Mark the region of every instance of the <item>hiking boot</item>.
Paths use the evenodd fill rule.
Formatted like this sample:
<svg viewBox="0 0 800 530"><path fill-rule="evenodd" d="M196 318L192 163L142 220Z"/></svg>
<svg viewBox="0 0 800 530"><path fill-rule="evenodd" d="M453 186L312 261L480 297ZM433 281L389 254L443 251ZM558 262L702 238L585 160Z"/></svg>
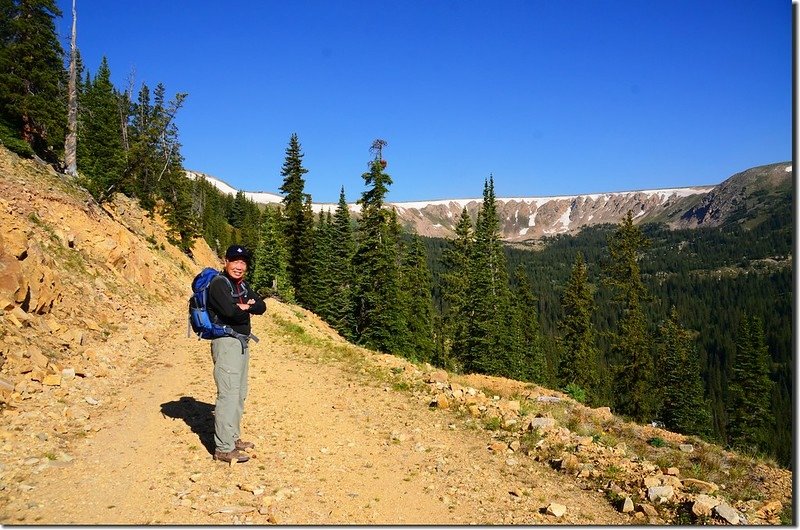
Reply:
<svg viewBox="0 0 800 530"><path fill-rule="evenodd" d="M248 441L244 441L238 438L235 442L235 449L245 451L243 450L254 449L255 446L254 443Z"/></svg>
<svg viewBox="0 0 800 530"><path fill-rule="evenodd" d="M247 461L251 458L246 454L235 448L229 452L225 452L218 450L220 449L215 450L214 457L215 460L219 460L225 462L230 462L234 461L237 463L242 463Z"/></svg>

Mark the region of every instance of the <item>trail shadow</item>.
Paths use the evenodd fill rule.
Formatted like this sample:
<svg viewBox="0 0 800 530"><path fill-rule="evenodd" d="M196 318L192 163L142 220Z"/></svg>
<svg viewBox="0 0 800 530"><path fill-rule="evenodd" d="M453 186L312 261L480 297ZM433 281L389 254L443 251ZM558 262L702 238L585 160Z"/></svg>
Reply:
<svg viewBox="0 0 800 530"><path fill-rule="evenodd" d="M196 400L194 397L184 396L178 400L161 404L161 413L169 417L183 420L191 429L193 433L197 434L200 441L210 454L213 454L215 449L214 434L214 405Z"/></svg>

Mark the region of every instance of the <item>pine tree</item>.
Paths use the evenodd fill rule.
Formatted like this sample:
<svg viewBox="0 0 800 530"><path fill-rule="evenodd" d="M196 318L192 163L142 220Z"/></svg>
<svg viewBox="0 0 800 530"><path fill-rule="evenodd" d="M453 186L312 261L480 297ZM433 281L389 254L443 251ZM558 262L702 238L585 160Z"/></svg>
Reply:
<svg viewBox="0 0 800 530"><path fill-rule="evenodd" d="M581 252L577 252L570 277L561 299L564 316L559 323L561 354L558 367L558 383L561 389L572 383L583 389L590 399L594 400L598 379L598 356L592 315L595 308L592 289L588 281L588 270Z"/></svg>
<svg viewBox="0 0 800 530"><path fill-rule="evenodd" d="M308 279L310 267L310 235L313 228L313 214L310 219L305 204L311 200L304 190L305 182L303 175L309 171L302 164L303 155L297 134L293 133L290 138L289 144L285 152L285 160L280 174L285 178L279 190L284 194L283 202L285 222L284 229L289 259L288 270L290 281L295 291L297 300L303 305L308 297L303 291L304 284Z"/></svg>
<svg viewBox="0 0 800 530"><path fill-rule="evenodd" d="M235 228L240 229L244 226L245 220L247 213L247 198L244 192L240 190L238 190L235 195L232 207L228 215L228 223Z"/></svg>
<svg viewBox="0 0 800 530"><path fill-rule="evenodd" d="M477 217L474 242L470 261L468 299L471 314L467 324L466 350L462 362L465 370L493 375L505 375L505 370L510 361L509 356L513 350L513 336L514 330L509 328L510 302L510 295L507 266L499 231L499 221L495 200L493 177L484 184L483 203Z"/></svg>
<svg viewBox="0 0 800 530"><path fill-rule="evenodd" d="M533 292L530 281L523 267L519 265L515 271L515 277L516 289L513 293L513 297L515 313L514 318L515 325L511 328L518 337L516 346L517 352L514 358L511 373L512 377L522 380L543 384L548 383L548 370L540 328L537 306L538 302Z"/></svg>
<svg viewBox="0 0 800 530"><path fill-rule="evenodd" d="M471 312L468 301L470 261L472 253L473 235L473 226L467 210L463 207L461 215L455 229L456 238L443 250L441 260L443 271L441 276L443 305L442 311L443 337L441 366L456 371L462 370L459 360L465 358L467 345L467 324L470 318Z"/></svg>
<svg viewBox="0 0 800 530"><path fill-rule="evenodd" d="M29 155L34 153L51 163L57 163L64 146L67 113L66 98L67 75L63 63L64 53L56 33L54 19L63 15L54 0L5 0L0 7L0 141L22 154Z"/></svg>
<svg viewBox="0 0 800 530"><path fill-rule="evenodd" d="M711 423L710 411L704 396L704 387L700 365L692 334L680 325L677 310L673 307L668 320L660 328L661 344L659 359L659 379L661 391L662 403L660 416L667 429L684 434L709 435Z"/></svg>
<svg viewBox="0 0 800 530"><path fill-rule="evenodd" d="M178 132L174 119L188 94L178 93L168 102L164 84L159 82L153 92L151 101L149 88L143 83L137 101L130 110L131 115L130 124L123 143L129 145L127 152L127 167L124 178L113 188L107 191L106 195L118 191L130 196L138 198L143 208L153 212L159 199L171 204L174 200L171 191L177 179L184 177ZM119 98L119 112L126 112L127 96Z"/></svg>
<svg viewBox="0 0 800 530"><path fill-rule="evenodd" d="M405 349L408 353L408 357L414 360L429 362L434 352L433 307L431 288L432 279L425 250L419 236L413 235L406 251L402 269L402 277L401 292L404 296L405 321L407 325L407 343Z"/></svg>
<svg viewBox="0 0 800 530"><path fill-rule="evenodd" d="M770 356L764 335L762 322L759 318L746 316L742 320L736 342L736 351L732 364L732 370L728 393L727 408L728 420L726 428L728 440L731 446L752 453L763 451L768 445L768 436L771 431L770 404L773 383L770 378Z"/></svg>
<svg viewBox="0 0 800 530"><path fill-rule="evenodd" d="M334 233L330 211L325 212L321 210L318 215L318 221L313 234L314 238L310 274L310 287L307 291L309 308L327 322L331 322L333 314L333 307L335 303L334 294L333 261Z"/></svg>
<svg viewBox="0 0 800 530"><path fill-rule="evenodd" d="M385 196L392 181L390 176L384 172L384 163L379 150L370 164L370 170L362 175L367 187L358 202L363 209L357 232L357 247L354 257L354 267L357 272L354 293L356 337L358 343L374 350L389 353L399 353L402 349L404 333L400 300L400 279L396 217L383 208Z"/></svg>
<svg viewBox="0 0 800 530"><path fill-rule="evenodd" d="M108 199L108 191L116 187L118 182L123 178L126 166L125 154L122 145L120 123L118 112L118 95L111 81L111 72L107 61L104 56L94 78L86 83L82 89L79 119L79 141L77 147L77 160L83 177L82 182L88 191L98 200Z"/></svg>
<svg viewBox="0 0 800 530"><path fill-rule="evenodd" d="M312 301L316 295L313 291L314 288L312 280L314 255L316 251L314 247L316 238L314 218L311 196L306 194L302 212L304 219L304 225L309 228L303 232L300 247L305 254L304 262L306 263L303 274L300 276L300 280L299 288L296 288L298 302L305 307L311 308Z"/></svg>
<svg viewBox="0 0 800 530"><path fill-rule="evenodd" d="M332 229L334 241L331 266L331 273L333 284L333 291L332 295L333 305L331 309L330 323L337 332L348 340L353 340L355 331L353 293L354 272L353 267L353 259L355 251L355 244L348 205L346 201L344 188L341 187L338 204L334 216Z"/></svg>
<svg viewBox="0 0 800 530"><path fill-rule="evenodd" d="M255 290L263 295L275 293L283 300L287 302L294 302L294 290L288 278L287 268L288 260L282 224L282 213L280 208L267 207L263 213L260 228L260 238L254 254L252 274L250 280L252 286Z"/></svg>
<svg viewBox="0 0 800 530"><path fill-rule="evenodd" d="M633 224L632 212L628 211L626 217L620 224L616 231L609 239L610 262L607 269L607 281L615 291L615 300L622 305L622 312L616 332L613 339L612 352L617 363L614 384L617 410L639 421L651 420L655 405L652 382L653 372L653 360L651 352L652 341L648 333L642 303L648 296L647 290L642 281L639 264L641 253L650 243L639 228Z"/></svg>

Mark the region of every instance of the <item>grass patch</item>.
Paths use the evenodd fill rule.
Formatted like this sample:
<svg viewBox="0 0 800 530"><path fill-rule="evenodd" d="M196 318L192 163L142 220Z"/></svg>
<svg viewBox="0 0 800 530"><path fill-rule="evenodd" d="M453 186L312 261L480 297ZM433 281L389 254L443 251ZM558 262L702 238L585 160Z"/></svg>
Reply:
<svg viewBox="0 0 800 530"><path fill-rule="evenodd" d="M493 431L500 430L502 427L502 419L496 416L494 417L490 417L483 421L483 426L486 430Z"/></svg>
<svg viewBox="0 0 800 530"><path fill-rule="evenodd" d="M544 438L542 436L537 429L536 431L525 432L519 439L520 445L520 451L526 454L530 454L534 452L536 448L537 443Z"/></svg>

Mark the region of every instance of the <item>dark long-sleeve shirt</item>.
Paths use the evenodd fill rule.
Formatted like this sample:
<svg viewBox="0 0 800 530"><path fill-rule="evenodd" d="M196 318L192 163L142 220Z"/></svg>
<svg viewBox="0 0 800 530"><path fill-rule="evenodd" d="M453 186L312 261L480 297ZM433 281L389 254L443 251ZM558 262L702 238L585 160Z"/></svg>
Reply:
<svg viewBox="0 0 800 530"><path fill-rule="evenodd" d="M208 308L211 315L219 323L230 326L235 332L247 335L251 334L250 314L261 315L266 311L266 303L256 292L250 289L243 280L238 282L232 279L223 271L220 275L212 280L208 292ZM238 307L238 303L246 303L250 299L255 300L255 304L251 305L248 311L244 311Z"/></svg>

